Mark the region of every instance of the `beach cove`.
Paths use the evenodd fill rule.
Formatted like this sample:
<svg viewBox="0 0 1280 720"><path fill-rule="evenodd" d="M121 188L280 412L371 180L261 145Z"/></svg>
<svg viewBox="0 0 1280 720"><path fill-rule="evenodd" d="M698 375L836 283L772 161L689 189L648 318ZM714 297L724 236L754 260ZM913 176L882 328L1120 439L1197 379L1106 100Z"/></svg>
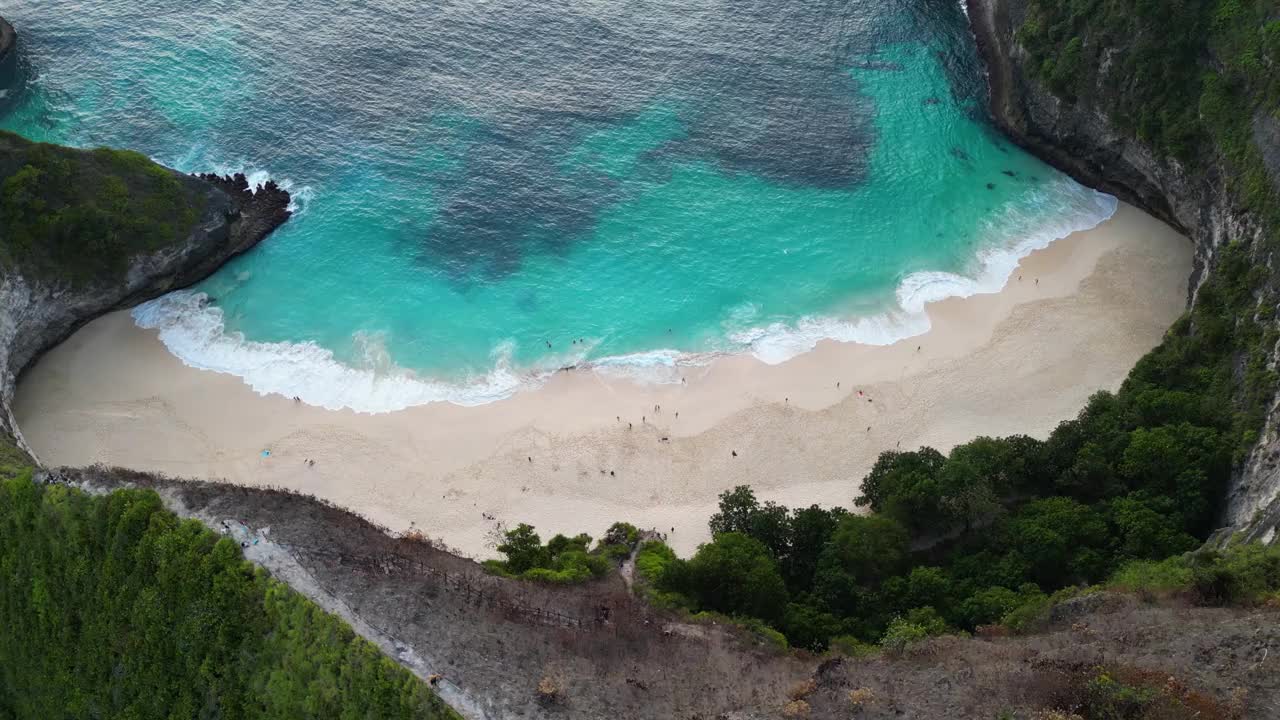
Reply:
<svg viewBox="0 0 1280 720"><path fill-rule="evenodd" d="M884 347L823 341L812 351L773 366L745 354L720 357L704 367L689 368L683 384L648 384L589 370L563 371L538 389L474 408L437 403L377 415L319 409L278 395L260 396L236 377L186 367L123 311L97 319L39 360L19 380L14 412L27 441L46 465L108 464L184 477L284 488L309 493L364 515L394 531L417 530L469 556L492 557L496 528L527 521L543 534L588 532L596 537L617 520L660 529L682 555L709 538L706 523L722 490L749 483L761 498L793 505L852 505L862 478L882 450L928 445L944 450L977 436L1025 433L1040 437L1078 412L1092 392L1117 388L1136 360L1156 344L1184 307L1193 249L1175 230L1123 203L1110 220L1027 255L1002 291L928 304L931 331Z"/></svg>

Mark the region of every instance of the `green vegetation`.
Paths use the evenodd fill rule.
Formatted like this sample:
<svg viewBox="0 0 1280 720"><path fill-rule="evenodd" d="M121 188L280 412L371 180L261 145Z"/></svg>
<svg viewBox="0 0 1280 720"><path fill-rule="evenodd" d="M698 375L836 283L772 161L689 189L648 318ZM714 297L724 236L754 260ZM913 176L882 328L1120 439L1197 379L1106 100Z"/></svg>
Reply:
<svg viewBox="0 0 1280 720"><path fill-rule="evenodd" d="M874 511L868 517L815 507L795 509L758 501L747 486L722 494L719 512L709 520L714 539L686 561L646 545L641 569L662 601L697 611L714 611L762 620L783 631L793 645L821 651L835 638L898 646L916 637L1004 622L1016 628L1027 624L1061 589L1103 581L1130 562L1160 560L1193 550L1210 532L1235 460L1252 444L1274 376L1265 368L1261 334L1251 315L1261 275L1249 270L1243 247L1223 247L1217 270L1203 287L1195 308L1169 330L1162 344L1139 362L1118 392L1096 394L1077 418L1061 424L1045 442L1026 437L978 438L944 455L932 449L883 453L865 480L859 503Z"/></svg>
<svg viewBox="0 0 1280 720"><path fill-rule="evenodd" d="M27 470L0 481L0 609L0 717L231 718L457 718L427 687L335 618L246 562L234 542L213 534L196 521L183 521L165 510L154 491L120 490L99 498L65 487L36 485Z"/></svg>
<svg viewBox="0 0 1280 720"><path fill-rule="evenodd" d="M1225 287L1221 271L1206 287L1194 312L1171 330L1162 345L1139 363L1118 394L1098 393L1076 420L1065 422L1044 442L1025 437L975 439L945 456L931 449L884 453L866 478L859 502L875 512L865 517L816 507L795 510L757 501L747 487L724 493L720 512L710 520L715 539L687 561L670 559L652 568L655 587L694 610L711 610L763 619L780 628L794 645L822 650L838 635L899 646L908 638L1001 622L1012 615L1012 625L1048 602L1046 594L1068 586L1102 581L1127 561L1158 559L1189 551L1208 533L1235 456L1247 446L1261 418L1261 406L1236 399L1243 385L1232 372L1236 346L1248 345L1254 333L1247 322L1232 326L1223 319L1253 297L1247 287ZM1223 265L1229 268L1241 252L1228 248Z"/></svg>
<svg viewBox="0 0 1280 720"><path fill-rule="evenodd" d="M1186 555L1210 534L1233 468L1253 446L1277 383L1267 356L1278 340L1272 310L1275 284L1264 264L1250 262L1251 247L1230 242L1221 248L1194 307L1167 332L1162 344L1138 362L1118 393L1097 393L1076 419L1062 423L1045 442L1026 437L979 438L943 454L930 448L883 454L865 479L857 503L873 511L865 518L816 507L796 509L758 501L746 486L727 492L710 524L714 539L686 561L646 548L653 561L643 568L656 598L697 611L711 610L761 619L782 630L793 645L819 650L832 645L861 648L877 642L894 648L929 635L1001 623L1016 631L1029 626L1045 609L1085 585L1105 581L1146 592L1185 592L1204 602L1262 602L1280 586L1276 552L1252 548ZM1069 0L1033 0L1020 35L1040 79L1069 102L1087 103L1108 113L1119 126L1194 172L1223 167L1231 195L1259 219L1273 248L1280 223L1280 205L1251 138L1251 122L1263 113L1277 113L1280 90L1280 22L1273 3L1257 0Z"/></svg>
<svg viewBox="0 0 1280 720"><path fill-rule="evenodd" d="M1227 181L1244 206L1267 215L1273 229L1278 218L1275 199L1259 153L1250 140L1252 119L1261 112L1275 113L1280 100L1280 22L1273 0L1029 0L1027 18L1017 35L1032 57L1031 67L1050 88L1069 101L1093 103L1103 108L1120 126L1164 154L1179 159L1195 174L1221 158L1227 162Z"/></svg>
<svg viewBox="0 0 1280 720"><path fill-rule="evenodd" d="M1182 596L1201 604L1220 604L1243 605L1280 604L1280 547L1266 547L1255 544L1240 544L1221 550L1204 550L1159 561L1136 561L1123 566L1108 583L1111 588L1153 596Z"/></svg>
<svg viewBox="0 0 1280 720"><path fill-rule="evenodd" d="M32 467L31 459L8 438L3 431L0 431L0 480L10 479L31 471Z"/></svg>
<svg viewBox="0 0 1280 720"><path fill-rule="evenodd" d="M522 523L515 528L505 532L503 541L496 549L507 557L506 561L490 560L483 563L486 569L496 574L530 580L555 583L577 583L604 576L615 567L615 562L629 555L639 541L640 533L636 527L627 523L616 523L611 526L594 550L589 550L592 539L584 533L571 538L558 534L544 545L532 526Z"/></svg>
<svg viewBox="0 0 1280 720"><path fill-rule="evenodd" d="M115 281L122 277L130 257L139 253L156 250L187 236L203 208L204 198L198 186L156 164L140 153L103 148L87 151L28 141L12 133L0 131L0 267L16 267L44 278L66 281L77 285Z"/></svg>

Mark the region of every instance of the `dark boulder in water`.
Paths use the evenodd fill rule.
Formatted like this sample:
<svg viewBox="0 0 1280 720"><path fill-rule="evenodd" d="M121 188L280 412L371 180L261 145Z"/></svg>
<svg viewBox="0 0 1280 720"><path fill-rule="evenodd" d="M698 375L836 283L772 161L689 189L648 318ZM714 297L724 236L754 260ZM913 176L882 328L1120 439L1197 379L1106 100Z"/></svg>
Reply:
<svg viewBox="0 0 1280 720"><path fill-rule="evenodd" d="M1012 178L1017 176L1017 172L1007 169L1002 170L1002 174Z"/></svg>
<svg viewBox="0 0 1280 720"><path fill-rule="evenodd" d="M986 183L986 187L988 190L992 190L996 187L994 183L987 182L989 183Z"/></svg>

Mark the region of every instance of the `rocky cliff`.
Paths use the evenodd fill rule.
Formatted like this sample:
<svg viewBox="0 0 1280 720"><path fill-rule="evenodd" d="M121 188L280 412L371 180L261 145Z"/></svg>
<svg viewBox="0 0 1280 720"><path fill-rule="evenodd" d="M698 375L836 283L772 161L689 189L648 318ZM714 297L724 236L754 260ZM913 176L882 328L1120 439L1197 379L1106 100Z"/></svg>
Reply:
<svg viewBox="0 0 1280 720"><path fill-rule="evenodd" d="M0 18L0 62L4 61L16 43L16 33L12 25L2 18Z"/></svg>
<svg viewBox="0 0 1280 720"><path fill-rule="evenodd" d="M187 176L171 171L177 180L194 188L204 196L204 212L185 239L149 253L131 257L123 282L79 285L22 272L20 268L0 266L0 433L14 437L20 447L30 453L14 420L10 407L18 374L40 354L67 338L82 325L108 312L129 307L205 278L230 258L251 248L289 217L289 194L272 183L251 190L245 177Z"/></svg>
<svg viewBox="0 0 1280 720"><path fill-rule="evenodd" d="M1191 238L1196 247L1196 268L1189 282L1189 303L1206 273L1212 269L1216 250L1229 240L1251 244L1254 264L1272 267L1273 259L1263 239L1266 229L1261 215L1246 209L1226 181L1231 172L1221 157L1213 157L1190 172L1183 164L1117 121L1115 87L1138 78L1108 78L1108 73L1120 72L1120 64L1110 61L1121 48L1102 48L1100 66L1089 76L1091 85L1067 99L1050 90L1038 76L1030 51L1020 42L1019 31L1028 20L1030 0L965 0L971 26L988 71L990 111L995 122L1013 141L1081 182L1114 195L1167 222ZM1269 542L1280 524L1280 412L1274 398L1269 404L1266 423L1260 439L1230 487L1222 519L1223 525ZM1280 186L1280 120L1261 110L1252 119L1252 142L1264 161L1272 196Z"/></svg>

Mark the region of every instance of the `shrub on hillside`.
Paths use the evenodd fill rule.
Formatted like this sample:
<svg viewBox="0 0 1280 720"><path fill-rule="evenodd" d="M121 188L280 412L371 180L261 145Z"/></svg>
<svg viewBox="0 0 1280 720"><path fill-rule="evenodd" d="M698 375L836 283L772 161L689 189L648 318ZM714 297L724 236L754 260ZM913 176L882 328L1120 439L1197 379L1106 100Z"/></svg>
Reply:
<svg viewBox="0 0 1280 720"><path fill-rule="evenodd" d="M197 184L156 164L140 153L103 148L87 151L28 141L12 133L0 131L0 264L13 265L41 276L80 284L118 279L131 256L160 248L186 237L203 209L204 197Z"/></svg>

